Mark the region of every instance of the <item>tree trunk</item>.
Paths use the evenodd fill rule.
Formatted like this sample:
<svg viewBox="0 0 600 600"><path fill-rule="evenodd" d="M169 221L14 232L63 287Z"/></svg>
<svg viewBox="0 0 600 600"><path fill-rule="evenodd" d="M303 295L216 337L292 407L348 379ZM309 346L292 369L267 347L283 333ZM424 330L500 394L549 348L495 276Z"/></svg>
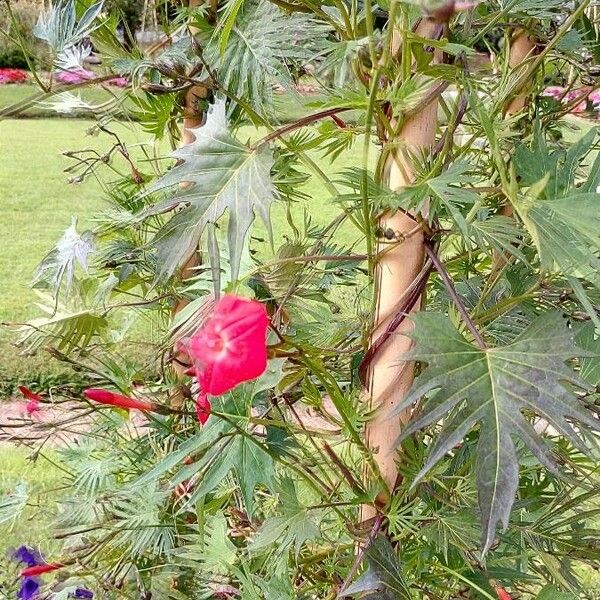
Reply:
<svg viewBox="0 0 600 600"><path fill-rule="evenodd" d="M370 363L367 382L370 404L376 411L373 418L366 427L366 444L375 452L375 459L382 475L391 491L395 487L397 476L394 451L395 443L411 413L410 409L403 411L400 416L390 417L390 413L405 397L412 385L414 376L414 364L400 359L411 347L411 339L406 335L412 328L411 320L405 320L380 347ZM376 312L372 344L378 341L399 310L411 285L423 267L425 254L423 233L420 228L415 231L416 221L410 216L399 211L385 214L379 220L378 232L389 233L378 241L375 277ZM387 178L389 187L393 190L398 190L414 181L414 167L412 157L429 151L434 144L437 122L438 101L437 97L407 120L398 136L399 150L393 154L387 166ZM426 38L434 38L440 24L432 19L423 19L417 28L416 34ZM362 520L366 521L375 515L373 507L364 506ZM393 243L405 239L390 249L391 231L394 237ZM420 310L421 302L420 298L414 305L413 311ZM386 498L379 498L382 504Z"/></svg>

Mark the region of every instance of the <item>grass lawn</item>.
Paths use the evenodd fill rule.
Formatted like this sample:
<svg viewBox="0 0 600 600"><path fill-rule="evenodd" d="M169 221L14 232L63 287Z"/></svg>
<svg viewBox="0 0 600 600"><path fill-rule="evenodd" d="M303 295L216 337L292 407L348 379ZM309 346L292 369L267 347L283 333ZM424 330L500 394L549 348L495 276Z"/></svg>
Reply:
<svg viewBox="0 0 600 600"><path fill-rule="evenodd" d="M102 152L114 141L104 133L95 138L85 134L94 122L75 119L26 119L0 121L0 156L8 158L0 163L0 207L3 217L0 221L0 237L3 241L3 259L0 263L0 322L21 322L34 314L35 295L28 286L37 265L69 224L72 215L77 215L80 229L90 225L92 216L103 208L102 192L99 184L90 177L80 184L68 184L69 174L62 171L73 162L61 154L66 150L94 148ZM0 380L15 382L42 378L63 369L58 363L53 364L43 352L39 356L25 358L19 355L12 344L14 333L3 326L0 330ZM319 179L314 176L305 188L309 196L310 214L317 223L323 223L337 214L338 208L327 201L329 196ZM361 165L362 144L359 140L352 150L341 155L333 165L317 156L312 156L329 176L347 167ZM135 123L113 123L111 127L128 146L151 140ZM283 206L275 205L272 213L276 244L289 232ZM580 130L568 131L569 138L577 138L589 125L583 120L572 123ZM0 106L6 102L6 90L29 88L33 86L0 86ZM256 139L264 133L247 127L240 135ZM306 203L298 203L293 209L301 222ZM356 234L356 230L350 227L341 233L343 242ZM126 165L118 155L113 164L124 172ZM255 233L262 233L259 226ZM370 156L375 157L375 148Z"/></svg>
<svg viewBox="0 0 600 600"><path fill-rule="evenodd" d="M0 524L0 554L17 547L23 543L40 549L45 556L52 556L54 550L60 548L60 544L52 540L49 534L51 530L52 520L56 513L56 500L61 483L61 472L49 462L40 457L35 464L28 459L29 451L19 448L0 446L0 497L7 493L14 492L19 482L25 480L30 491L34 506L28 507L22 514L20 519L13 523Z"/></svg>
<svg viewBox="0 0 600 600"><path fill-rule="evenodd" d="M3 241L3 259L0 263L0 322L21 322L31 317L34 311L35 294L28 286L37 265L70 223L72 215L77 215L80 230L91 225L91 217L104 207L99 183L90 177L80 184L68 184L69 174L62 171L73 162L61 154L67 150L94 148L102 152L112 144L112 139L104 133L97 137L85 135L94 122L81 120L45 119L0 120L0 155L9 158L0 164L0 208L4 217L0 222L0 237ZM0 331L0 379L7 381L41 379L62 369L57 363L53 364L43 352L38 356L25 358L19 355L12 344L16 334L5 326ZM318 179L313 178L306 187L306 192L312 197L310 213L317 223L324 223L340 210L325 200L329 197ZM151 139L135 124L122 122L110 126L130 146ZM277 204L273 210L273 225L276 243L281 241L285 232L290 233L283 206ZM360 163L361 144L335 161L335 171ZM246 127L239 137L259 137L265 133ZM324 171L331 175L333 168L327 160L320 160L315 156ZM301 202L293 208L301 223L305 205ZM118 155L112 164L125 172L126 165ZM259 226L257 234L263 234Z"/></svg>
<svg viewBox="0 0 600 600"><path fill-rule="evenodd" d="M37 264L69 224L72 214L78 215L81 228L91 224L91 217L103 207L102 193L98 183L90 179L78 185L69 184L63 170L70 162L61 152L89 147L105 150L111 142L107 137L85 137L93 122L84 120L28 119L0 121L0 154L4 159L0 164L0 207L3 217L0 221L0 237L3 241L3 259L0 263L0 321L22 321L32 315L34 295L27 285ZM0 525L0 551L25 543L38 546L51 557L52 541L47 539L49 524L61 482L60 471L41 459L35 466L26 459L27 451L0 446L0 495L13 488L20 479L25 479L40 492L40 507L27 511L21 520L13 525ZM22 358L11 344L14 335L4 327L0 332L0 379L25 382L56 372L59 367L51 364L45 354L32 358ZM328 195L317 180L313 179L306 189L310 196L310 214L320 222L325 222L337 212L337 208L327 201ZM326 159L317 161L328 174L346 167L361 165L361 143L341 157L333 168ZM128 145L150 139L136 126L123 123L111 126ZM273 228L279 241L287 229L284 208L276 205L273 212ZM589 598L595 598L600 585L591 573L586 583ZM294 209L299 216L307 204L299 203ZM249 129L244 134L253 137L261 134ZM5 98L0 95L0 106L6 105ZM114 162L123 168L119 158Z"/></svg>
<svg viewBox="0 0 600 600"><path fill-rule="evenodd" d="M86 137L86 131L93 123L79 120L37 120L0 120L0 155L6 158L0 165L0 207L3 217L0 223L0 237L3 241L3 259L0 263L0 277L3 283L0 289L0 318L2 322L19 322L31 316L35 294L27 287L37 265L70 223L71 215L78 215L82 228L89 224L89 219L102 205L100 185L90 178L80 185L68 184L68 176L62 170L71 163L61 152L88 147L106 148L110 145L107 139ZM24 376L42 369L47 371L49 363L46 356L25 359L18 356L10 342L15 336L4 327L0 331L0 378ZM127 142L135 142L137 133L120 125L115 127Z"/></svg>

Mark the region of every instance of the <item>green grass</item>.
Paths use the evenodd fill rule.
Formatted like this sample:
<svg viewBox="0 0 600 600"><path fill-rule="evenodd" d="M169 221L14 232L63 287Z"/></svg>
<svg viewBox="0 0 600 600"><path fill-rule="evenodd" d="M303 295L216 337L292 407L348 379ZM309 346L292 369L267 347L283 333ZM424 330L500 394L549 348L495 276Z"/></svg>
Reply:
<svg viewBox="0 0 600 600"><path fill-rule="evenodd" d="M60 549L60 544L51 539L52 521L56 514L56 500L60 494L61 478L61 471L43 458L34 463L28 458L31 453L23 448L7 447L0 447L0 497L11 492L20 481L26 481L33 501L23 512L17 521L0 524L0 553L23 544L38 548L47 556L53 556L53 551Z"/></svg>
<svg viewBox="0 0 600 600"><path fill-rule="evenodd" d="M72 215L77 215L80 230L92 224L92 217L105 207L101 187L92 177L79 184L68 184L70 175L63 170L73 162L61 154L67 150L94 148L102 153L114 142L106 133L93 138L86 134L94 122L82 120L27 119L0 121L0 155L10 158L0 162L0 207L3 217L0 221L0 237L3 241L3 259L0 263L0 322L21 323L34 315L36 295L28 285L40 261L69 225ZM50 360L44 351L33 357L21 357L14 346L15 330L3 326L0 330L0 380L31 382L32 378L38 380L64 371L63 367ZM299 202L292 210L301 224L304 211L310 206L310 213L317 223L325 223L339 212L339 207L328 201L329 196L320 180L313 177L304 190L313 198L310 203ZM121 122L110 126L136 154L135 144L149 141L150 137L135 124ZM338 159L333 167L326 161L312 155L329 175L346 167L360 164L361 143L356 148ZM286 234L292 235L286 220L285 207L276 204L272 212L275 243L280 243ZM242 139L261 137L266 132L248 127L239 133ZM111 164L126 173L126 162L118 154ZM341 232L343 242L356 232L349 228ZM265 236L264 228L258 226L254 232L259 236ZM169 152L164 146L162 152Z"/></svg>
<svg viewBox="0 0 600 600"><path fill-rule="evenodd" d="M85 136L94 123L84 120L28 119L0 121L0 156L5 157L0 163L0 208L3 217L0 221L0 237L3 241L3 259L0 263L0 322L20 322L34 315L36 296L28 286L37 265L69 224L73 214L78 216L80 229L90 225L92 216L103 208L102 190L97 182L90 178L80 184L68 184L69 175L62 170L73 163L61 154L66 150L93 148L103 152L112 144L113 140L104 134L97 137ZM49 360L45 352L30 358L20 356L12 344L16 335L3 326L0 330L0 380L29 381L55 375L64 368ZM305 190L312 199L309 203L299 202L293 210L301 223L303 211L310 207L309 213L316 222L325 223L340 211L338 207L329 201L329 196L319 178L312 177ZM349 166L359 166L362 162L362 141L358 140L354 148L340 157L333 165L313 154L312 156L329 176ZM137 125L123 122L110 125L129 146L151 139ZM276 245L291 232L287 224L284 206L275 205L272 212ZM347 242L357 232L348 225L336 241ZM258 138L265 132L245 127L240 137ZM113 162L114 166L125 172L126 164L118 155ZM2 94L19 86L0 86L0 105ZM589 127L588 123L580 120L571 122L584 130ZM581 135L581 130L568 132L569 137L576 138ZM256 235L264 235L264 230L257 226ZM373 148L371 159L377 153Z"/></svg>
<svg viewBox="0 0 600 600"><path fill-rule="evenodd" d="M3 241L3 259L0 263L0 318L2 322L20 322L31 317L36 296L28 286L37 265L68 226L72 215L78 215L81 228L90 225L90 219L103 205L101 187L91 178L80 184L68 184L69 175L62 171L72 163L61 153L67 150L94 148L104 152L112 142L106 137L86 137L86 131L92 126L92 122L75 120L0 120L0 154L5 158L0 164L0 207L3 217L0 221L0 237ZM0 379L25 377L41 371L55 373L58 367L49 362L47 355L26 359L19 356L11 343L15 335L3 327L0 331ZM139 137L137 130L119 124L111 126L129 144L148 138L144 135ZM124 170L124 162L115 158L115 165Z"/></svg>
<svg viewBox="0 0 600 600"><path fill-rule="evenodd" d="M40 95L40 90L35 84L10 84L8 85L0 85L0 110L25 102ZM82 100L96 106L105 103L123 91L119 88L93 86L95 87L81 88L71 93L80 96ZM65 117L82 116L82 113L76 113L67 115L52 111L42 106L36 104L20 112L18 116L31 118L38 117Z"/></svg>

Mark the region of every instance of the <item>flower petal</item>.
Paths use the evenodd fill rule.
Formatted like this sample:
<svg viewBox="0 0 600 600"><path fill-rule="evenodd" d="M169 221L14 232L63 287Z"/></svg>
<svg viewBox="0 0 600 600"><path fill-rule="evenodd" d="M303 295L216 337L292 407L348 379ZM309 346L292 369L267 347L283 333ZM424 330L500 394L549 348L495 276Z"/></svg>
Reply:
<svg viewBox="0 0 600 600"><path fill-rule="evenodd" d="M206 423L211 413L212 406L205 393L201 393L198 397L196 401L196 412L199 422L203 425Z"/></svg>
<svg viewBox="0 0 600 600"><path fill-rule="evenodd" d="M257 301L239 297L230 294L222 297L216 306L212 315L189 340L187 350L190 357L194 362L199 384L203 392L215 396L228 392L239 384L256 378L263 374L267 367L267 350L266 341L269 319L264 305Z"/></svg>

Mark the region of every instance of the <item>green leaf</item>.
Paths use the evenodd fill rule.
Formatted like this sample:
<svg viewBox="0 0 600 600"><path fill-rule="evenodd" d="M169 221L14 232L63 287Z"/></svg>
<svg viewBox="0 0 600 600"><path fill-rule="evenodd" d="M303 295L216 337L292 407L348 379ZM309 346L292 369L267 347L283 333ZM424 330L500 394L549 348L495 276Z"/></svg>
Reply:
<svg viewBox="0 0 600 600"><path fill-rule="evenodd" d="M580 364L580 376L592 386L596 387L600 386L600 339L595 333L595 328L593 323L588 323L582 328L577 337L577 342L579 346L588 351L591 355L581 359Z"/></svg>
<svg viewBox="0 0 600 600"><path fill-rule="evenodd" d="M568 276L573 276L586 279L600 289L600 262L595 253L600 251L600 194L592 193L585 193L548 200L537 200L529 199L516 205L517 211L531 235L540 255L541 267L544 272L561 272Z"/></svg>
<svg viewBox="0 0 600 600"><path fill-rule="evenodd" d="M235 468L248 515L251 518L253 514L253 497L255 488L258 484L262 484L267 487L271 487L274 468L273 460L270 455L258 445L246 438L242 438L239 450L239 457L236 463Z"/></svg>
<svg viewBox="0 0 600 600"><path fill-rule="evenodd" d="M193 505L210 493L223 481L225 477L234 466L239 456L240 442L240 438L235 438L228 444L221 444L215 451L216 457L205 473L198 486L194 491L186 505Z"/></svg>
<svg viewBox="0 0 600 600"><path fill-rule="evenodd" d="M77 348L85 348L94 338L106 336L109 330L109 322L106 309L101 306L90 306L90 298L72 296L68 307L47 294L39 293L41 301L35 304L48 316L37 317L31 320L19 330L21 334L18 343L24 347L27 353L33 353L51 338L58 349L68 353Z"/></svg>
<svg viewBox="0 0 600 600"><path fill-rule="evenodd" d="M0 523L16 522L27 505L29 498L29 489L25 482L20 482L10 491L3 493L0 499Z"/></svg>
<svg viewBox="0 0 600 600"><path fill-rule="evenodd" d="M287 14L272 3L265 0L241 2L237 0L231 4L231 10L227 7L224 18L223 31L220 35L214 36L204 51L205 58L212 68L219 73L219 81L234 97L247 99L257 110L272 107L274 82L290 88L292 81L288 65L296 61L304 62L310 59L314 52L309 48L324 34L306 15L297 13ZM294 42L291 41L290 32L294 32Z"/></svg>
<svg viewBox="0 0 600 600"><path fill-rule="evenodd" d="M182 546L173 552L173 556L190 562L192 566L211 577L227 574L238 559L235 545L230 540L228 534L228 524L225 516L221 513L207 516L203 536L193 536L191 539L200 541Z"/></svg>
<svg viewBox="0 0 600 600"><path fill-rule="evenodd" d="M298 499L293 481L289 479L284 479L281 484L280 497L281 514L270 518L266 519L249 547L251 552L259 552L273 544L277 544L277 550L281 553L285 552L289 547L293 546L297 557L305 542L317 538L320 534L319 528L311 514L316 511L310 511L300 504Z"/></svg>
<svg viewBox="0 0 600 600"><path fill-rule="evenodd" d="M576 600L577 597L574 594L566 592L562 592L553 586L549 585L544 587L536 597L536 600Z"/></svg>
<svg viewBox="0 0 600 600"><path fill-rule="evenodd" d="M527 264L527 260L519 247L522 243L523 231L516 224L515 219L501 215L492 215L487 218L477 219L467 225L471 236L480 247L489 247L500 255L509 254L515 257Z"/></svg>
<svg viewBox="0 0 600 600"><path fill-rule="evenodd" d="M199 432L183 442L178 449L167 454L163 460L159 462L151 469L146 472L140 477L130 484L131 487L144 486L155 481L165 474L181 464L189 456L200 452L213 445L225 428L226 423L218 419L210 419L207 423Z"/></svg>
<svg viewBox="0 0 600 600"><path fill-rule="evenodd" d="M430 217L439 214L441 208L445 209L446 213L457 225L466 238L469 234L469 229L460 209L473 204L479 198L475 192L464 187L473 182L473 177L467 174L470 165L464 161L458 161L452 165L438 176L427 178L414 185L405 187L402 192L390 196L390 208L395 208L399 206L420 210L428 199L431 203Z"/></svg>
<svg viewBox="0 0 600 600"><path fill-rule="evenodd" d="M224 54L233 28L235 24L237 16L245 0L232 0L227 3L222 20L222 30L219 39L219 48L222 56Z"/></svg>
<svg viewBox="0 0 600 600"><path fill-rule="evenodd" d="M412 596L403 571L393 547L386 537L378 536L368 550L365 556L369 566L368 570L362 575L343 592L345 596L368 593L364 600L410 600Z"/></svg>
<svg viewBox="0 0 600 600"><path fill-rule="evenodd" d="M506 529L518 484L518 462L513 437L521 439L542 464L554 472L558 471L549 449L528 421L524 413L533 413L543 418L583 452L588 451L581 434L571 420L598 430L599 424L585 408L578 397L565 386L569 384L589 389L588 385L565 362L589 354L575 345L573 331L568 329L559 313L548 313L538 318L513 343L495 348L481 349L468 342L445 315L433 313L420 313L414 317L415 327L414 333L415 347L408 357L429 364L397 411L401 410L426 396L421 410L402 433L401 440L425 427L444 420L441 430L432 443L426 463L415 479L413 486L448 452L456 446L477 423L480 427L476 469L483 533L483 553L489 549L494 540L497 525L501 523Z"/></svg>
<svg viewBox="0 0 600 600"><path fill-rule="evenodd" d="M178 149L172 156L181 161L153 185L147 193L152 193L186 182L188 186L179 188L172 197L152 208L146 216L181 208L156 235L155 242L158 252L158 275L163 278L172 275L197 245L206 225L218 222L225 212L229 210L228 237L232 278L237 279L243 247L255 213L259 215L271 235L269 211L276 194L270 173L274 161L271 150L265 145L255 148L248 147L235 139L228 131L224 101L219 101L213 107L207 118L205 125L192 130L196 138L194 142Z"/></svg>
<svg viewBox="0 0 600 600"><path fill-rule="evenodd" d="M548 18L556 16L564 7L564 2L561 0L516 0L507 4L511 8L510 13L525 13L530 16L538 18Z"/></svg>
<svg viewBox="0 0 600 600"><path fill-rule="evenodd" d="M549 198L555 198L566 195L575 183L578 170L583 160L594 146L599 129L595 127L591 129L567 150L561 148L551 149L547 146L545 138L540 126L536 121L531 144L529 148L523 144L517 146L514 153L513 163L523 186L533 186L546 179L542 197ZM595 176L592 168L591 177Z"/></svg>

